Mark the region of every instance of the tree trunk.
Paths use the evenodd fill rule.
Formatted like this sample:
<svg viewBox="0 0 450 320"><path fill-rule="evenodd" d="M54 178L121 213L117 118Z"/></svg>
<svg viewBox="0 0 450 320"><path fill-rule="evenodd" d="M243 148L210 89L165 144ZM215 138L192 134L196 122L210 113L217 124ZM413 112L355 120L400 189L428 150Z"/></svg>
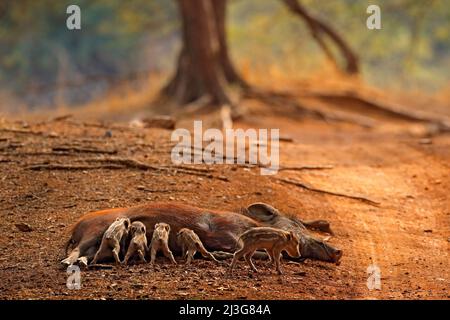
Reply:
<svg viewBox="0 0 450 320"><path fill-rule="evenodd" d="M236 71L230 58L229 53L226 35L226 30L225 26L226 22L226 4L227 0L211 0L213 3L213 7L216 24L219 48L218 53L218 60L219 64L223 71L225 77L228 83L240 85L244 87L248 86L247 84Z"/></svg>
<svg viewBox="0 0 450 320"><path fill-rule="evenodd" d="M172 78L163 90L163 94L174 99L178 104L183 105L197 100L205 96L209 98L210 103L214 105L230 104L230 100L226 92L227 84L236 83L241 85L245 83L236 72L229 57L225 29L225 22L226 0L178 0L179 9L182 19L182 48L178 59L177 70Z"/></svg>

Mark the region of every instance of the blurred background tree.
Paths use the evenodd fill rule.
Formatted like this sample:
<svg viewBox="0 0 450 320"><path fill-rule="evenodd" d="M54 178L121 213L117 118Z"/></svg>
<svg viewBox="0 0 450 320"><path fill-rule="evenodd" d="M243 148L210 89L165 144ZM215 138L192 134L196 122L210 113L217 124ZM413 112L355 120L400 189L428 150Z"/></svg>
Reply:
<svg viewBox="0 0 450 320"><path fill-rule="evenodd" d="M149 73L157 73L168 79L173 74L181 44L181 21L176 2L164 0L79 0L75 1L27 0L2 0L0 5L0 92L5 96L11 97L29 107L81 104L106 94L112 82ZM369 83L383 88L408 89L418 88L432 92L448 85L450 71L450 7L446 0L376 0L382 11L382 30L367 30L365 23L367 16L365 8L374 1L337 0L333 1L302 0L302 4L321 19L333 25L345 38L359 56L364 79ZM321 68L327 57L312 38L306 25L288 10L281 0L228 0L227 26L230 54L238 69L246 78L246 73L274 68L292 77L303 77ZM82 31L68 31L65 24L67 16L66 9L69 4L78 4L82 12Z"/></svg>

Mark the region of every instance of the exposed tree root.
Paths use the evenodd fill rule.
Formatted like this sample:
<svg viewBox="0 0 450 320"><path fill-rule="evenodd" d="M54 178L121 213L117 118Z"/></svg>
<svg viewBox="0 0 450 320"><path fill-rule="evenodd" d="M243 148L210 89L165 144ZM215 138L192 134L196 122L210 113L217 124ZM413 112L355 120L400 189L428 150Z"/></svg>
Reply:
<svg viewBox="0 0 450 320"><path fill-rule="evenodd" d="M368 108L385 113L392 116L405 120L428 123L437 126L440 132L450 132L450 120L440 118L417 111L406 109L398 104L393 102L382 101L375 97L368 97L362 93L356 91L330 92L316 91L306 94L309 96L321 98L336 99L351 99L356 101Z"/></svg>
<svg viewBox="0 0 450 320"><path fill-rule="evenodd" d="M340 197L343 197L360 201L364 202L373 206L379 207L380 203L369 199L364 197L358 196L349 195L320 189L310 186L309 186L302 182L283 178L275 178L275 180L288 184L297 186L301 188L305 189L309 191L322 193Z"/></svg>
<svg viewBox="0 0 450 320"><path fill-rule="evenodd" d="M8 132L18 134L25 134L41 136L48 136L52 137L52 135L41 131L34 131L21 129L7 128L0 128L0 132Z"/></svg>
<svg viewBox="0 0 450 320"><path fill-rule="evenodd" d="M62 151L63 152L85 153L89 153L108 154L116 154L118 151L114 149L110 150L93 148L89 148L72 146L56 146L51 148L53 149L51 150L58 152Z"/></svg>
<svg viewBox="0 0 450 320"><path fill-rule="evenodd" d="M37 123L37 125L44 125L49 124L53 122L58 122L67 120L74 117L73 116L72 114L64 114L66 115L62 115L50 118L50 119Z"/></svg>
<svg viewBox="0 0 450 320"><path fill-rule="evenodd" d="M28 170L33 170L37 171L44 170L63 170L72 171L82 170L105 169L121 169L124 167L123 166L111 164L93 165L77 165L57 164L31 164L33 165L26 166L25 169Z"/></svg>
<svg viewBox="0 0 450 320"><path fill-rule="evenodd" d="M128 158L115 157L109 158L100 158L82 159L78 160L81 162L98 163L102 163L120 165L120 166L130 168L144 170L151 170L160 171L164 170L164 168L147 164L134 159Z"/></svg>
<svg viewBox="0 0 450 320"><path fill-rule="evenodd" d="M374 121L372 121L366 117L351 115L347 113L338 111L324 110L318 106L309 107L296 101L296 97L288 93L268 91L270 92L264 92L260 90L252 89L244 91L244 97L256 99L271 106L271 107L276 108L278 112L286 114L287 112L291 117L293 112L297 111L301 114L324 120L326 122L342 122L354 124L366 128L370 128L374 127Z"/></svg>
<svg viewBox="0 0 450 320"><path fill-rule="evenodd" d="M0 155L9 156L21 157L40 156L70 156L74 155L74 153L66 152L51 152L41 151L37 151L35 152L6 152L0 153Z"/></svg>
<svg viewBox="0 0 450 320"><path fill-rule="evenodd" d="M32 164L24 168L27 170L73 170L73 171L80 170L107 169L120 169L129 168L141 170L145 170L162 171L176 174L180 173L183 174L199 176L224 181L229 181L228 177L220 176L216 176L211 173L207 173L202 170L199 170L186 167L182 168L176 168L169 166L156 166L147 164L134 159L126 158L95 158L91 159L81 159L74 162L101 163L97 165L88 165L82 164L78 165L66 164Z"/></svg>
<svg viewBox="0 0 450 320"><path fill-rule="evenodd" d="M278 170L279 171L294 171L313 170L323 170L335 168L333 166L329 165L320 166L316 165L317 166L280 166Z"/></svg>

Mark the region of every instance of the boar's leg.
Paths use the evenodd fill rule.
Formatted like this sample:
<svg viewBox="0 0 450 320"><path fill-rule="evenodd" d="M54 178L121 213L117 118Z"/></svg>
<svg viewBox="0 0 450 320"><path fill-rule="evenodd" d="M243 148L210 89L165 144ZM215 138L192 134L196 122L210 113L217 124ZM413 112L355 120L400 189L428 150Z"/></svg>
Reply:
<svg viewBox="0 0 450 320"><path fill-rule="evenodd" d="M229 252L219 251L214 251L210 253L218 260L224 260L233 258L233 254Z"/></svg>
<svg viewBox="0 0 450 320"><path fill-rule="evenodd" d="M81 241L75 246L75 243L72 243L73 248L69 254L68 257L61 261L61 262L64 266L68 266L74 264L79 258L84 256L89 255L89 257L95 253L95 251L97 244L97 238ZM91 252L93 251L94 253Z"/></svg>
<svg viewBox="0 0 450 320"><path fill-rule="evenodd" d="M68 257L62 260L61 263L64 266L69 266L75 263L78 259L80 255L80 249L79 247L75 247L71 252Z"/></svg>

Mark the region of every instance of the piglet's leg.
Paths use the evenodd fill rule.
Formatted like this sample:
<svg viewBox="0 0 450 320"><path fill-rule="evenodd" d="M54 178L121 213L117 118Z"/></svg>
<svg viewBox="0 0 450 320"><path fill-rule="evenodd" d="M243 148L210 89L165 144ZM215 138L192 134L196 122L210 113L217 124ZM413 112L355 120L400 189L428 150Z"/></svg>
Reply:
<svg viewBox="0 0 450 320"><path fill-rule="evenodd" d="M117 244L116 242L112 251L115 261L117 264L121 264L121 262L119 256L120 248L120 244L118 241Z"/></svg>
<svg viewBox="0 0 450 320"><path fill-rule="evenodd" d="M214 261L219 264L221 264L221 262L220 262L209 252L207 250L203 245L199 245L198 248L199 252L201 253L204 258L208 258Z"/></svg>
<svg viewBox="0 0 450 320"><path fill-rule="evenodd" d="M253 263L251 259L255 251L252 251L244 255L244 257L247 262L251 268L254 272L258 272L258 270Z"/></svg>
<svg viewBox="0 0 450 320"><path fill-rule="evenodd" d="M128 264L128 262L131 257L134 253L135 249L133 241L131 244L130 244L124 259L123 264Z"/></svg>
<svg viewBox="0 0 450 320"><path fill-rule="evenodd" d="M281 266L280 268L281 260L281 252L279 250L275 250L274 249L272 258L275 262L277 273L281 275L282 273Z"/></svg>
<svg viewBox="0 0 450 320"><path fill-rule="evenodd" d="M151 258L150 263L153 267L154 262L155 262L157 250L153 244L151 247Z"/></svg>
<svg viewBox="0 0 450 320"><path fill-rule="evenodd" d="M187 256L186 265L190 265L193 259L194 254L195 256L195 251L187 250L187 253L186 251Z"/></svg>
<svg viewBox="0 0 450 320"><path fill-rule="evenodd" d="M234 267L239 259L240 259L244 256L245 252L243 248L235 252L233 258L232 262L230 266L230 272L232 275Z"/></svg>
<svg viewBox="0 0 450 320"><path fill-rule="evenodd" d="M141 258L141 261L145 263L146 262L148 261L146 260L145 259L145 255L143 250L141 249L139 249L138 252L139 258Z"/></svg>
<svg viewBox="0 0 450 320"><path fill-rule="evenodd" d="M177 264L171 251L167 246L163 246L163 252L166 257L170 259L173 264Z"/></svg>

